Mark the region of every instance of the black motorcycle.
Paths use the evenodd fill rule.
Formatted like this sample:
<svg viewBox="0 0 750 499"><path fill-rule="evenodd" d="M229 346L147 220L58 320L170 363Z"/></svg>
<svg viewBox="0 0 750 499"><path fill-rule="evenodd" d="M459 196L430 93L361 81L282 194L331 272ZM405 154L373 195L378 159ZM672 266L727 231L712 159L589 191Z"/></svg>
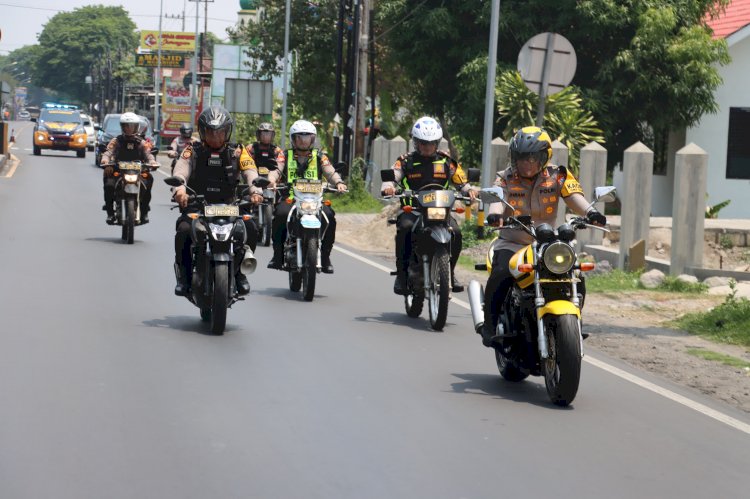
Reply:
<svg viewBox="0 0 750 499"><path fill-rule="evenodd" d="M263 189L263 202L256 206L254 210L258 221L259 241L262 246L270 246L272 242L272 225L274 204L277 200L277 191L266 186ZM265 167L258 167L258 172L260 177L267 179L269 173L269 169Z"/></svg>
<svg viewBox="0 0 750 499"><path fill-rule="evenodd" d="M241 195L236 196L236 202L229 204L218 204L208 203L203 195L198 195L187 186L189 195L188 214L192 221L191 234L192 245L191 249L192 255L191 284L187 299L199 308L202 321L211 321L211 330L214 334L222 335L225 328L227 311L235 302L245 299L236 290L235 278L236 270L234 261L235 254L244 248L245 254L241 264L242 269L247 275L255 271L256 263L253 253L245 244L246 238L245 226L243 222L250 214L241 214L241 207L246 207L249 203L242 200ZM165 181L170 186L177 187L184 184L183 178L169 176ZM175 263L175 271L179 276L179 269Z"/></svg>
<svg viewBox="0 0 750 499"><path fill-rule="evenodd" d="M418 216L411 233L412 251L408 265L407 292L404 298L406 314L414 319L422 314L425 298L428 298L430 327L437 331L441 331L445 325L452 286L450 267L451 243L452 231L449 224L451 213L457 200L469 203L469 199L439 184L427 184L418 191L406 190L392 197L404 199L410 202L401 208ZM395 182L394 170L381 170L381 180ZM469 180L473 182L478 181L481 173L479 169L468 169ZM397 219L389 219L388 224L395 224ZM462 207L455 211L463 212Z"/></svg>
<svg viewBox="0 0 750 499"><path fill-rule="evenodd" d="M116 219L115 224L122 226L122 233L121 238L128 244L133 244L134 238L134 227L141 224L140 199L142 191L146 186L143 181L148 175L149 167L144 165L139 161L123 161L116 163L114 175L117 179L115 187L115 213Z"/></svg>

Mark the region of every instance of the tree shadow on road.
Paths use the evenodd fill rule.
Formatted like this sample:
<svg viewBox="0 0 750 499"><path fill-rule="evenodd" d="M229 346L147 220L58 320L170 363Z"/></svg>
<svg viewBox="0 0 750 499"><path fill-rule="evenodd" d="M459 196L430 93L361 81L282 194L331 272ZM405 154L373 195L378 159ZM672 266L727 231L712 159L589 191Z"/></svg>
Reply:
<svg viewBox="0 0 750 499"><path fill-rule="evenodd" d="M153 319L141 321L145 326L155 328L167 328L178 331L194 333L209 336L219 336L212 333L210 329L210 322L204 322L197 316L167 316L162 319ZM241 329L227 323L224 334Z"/></svg>
<svg viewBox="0 0 750 499"><path fill-rule="evenodd" d="M452 390L455 394L489 396L495 398L533 405L555 410L573 410L572 405L567 407L560 407L553 404L549 399L544 384L533 383L528 379L521 382L508 382L498 375L471 373L452 373L452 375L462 380L451 384Z"/></svg>
<svg viewBox="0 0 750 499"><path fill-rule="evenodd" d="M405 313L389 312L381 312L379 316L361 316L353 318L357 321L368 323L384 324L394 326L403 326L413 330L421 332L440 333L444 332L446 327L447 328L453 324L447 322L443 331L436 331L430 328L429 318L424 317L414 318L408 317Z"/></svg>

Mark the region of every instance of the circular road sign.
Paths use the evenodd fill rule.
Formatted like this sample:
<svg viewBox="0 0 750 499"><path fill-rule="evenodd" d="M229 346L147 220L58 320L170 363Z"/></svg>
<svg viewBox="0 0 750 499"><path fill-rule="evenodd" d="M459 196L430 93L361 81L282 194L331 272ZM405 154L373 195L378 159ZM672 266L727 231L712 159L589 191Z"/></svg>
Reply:
<svg viewBox="0 0 750 499"><path fill-rule="evenodd" d="M520 50L517 63L517 68L528 88L538 94L550 95L558 92L570 84L575 73L577 61L573 46L566 38L561 35L553 33L541 33L528 40Z"/></svg>

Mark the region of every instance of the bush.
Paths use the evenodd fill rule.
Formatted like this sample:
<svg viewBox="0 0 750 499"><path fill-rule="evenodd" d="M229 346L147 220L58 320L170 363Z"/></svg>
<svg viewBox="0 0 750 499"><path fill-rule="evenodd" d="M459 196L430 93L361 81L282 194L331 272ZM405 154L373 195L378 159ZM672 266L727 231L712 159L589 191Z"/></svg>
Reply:
<svg viewBox="0 0 750 499"><path fill-rule="evenodd" d="M676 324L692 334L703 336L716 341L750 347L750 301L745 298L737 298L736 281L730 280L730 287L732 291L722 304L706 312L688 314L677 320Z"/></svg>
<svg viewBox="0 0 750 499"><path fill-rule="evenodd" d="M355 158L349 170L349 176L346 180L349 193L340 196L333 194L327 194L326 197L332 201L334 210L338 212L361 213L379 213L383 206L382 203L372 196L366 189L362 173L364 164L363 158Z"/></svg>

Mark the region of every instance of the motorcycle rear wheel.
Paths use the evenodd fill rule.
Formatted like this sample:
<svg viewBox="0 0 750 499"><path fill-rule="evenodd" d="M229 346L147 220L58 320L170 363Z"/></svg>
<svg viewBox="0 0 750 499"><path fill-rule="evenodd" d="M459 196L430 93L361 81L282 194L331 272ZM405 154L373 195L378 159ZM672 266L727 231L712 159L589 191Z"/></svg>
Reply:
<svg viewBox="0 0 750 499"><path fill-rule="evenodd" d="M229 269L228 262L217 262L214 269L213 298L211 312L211 330L214 335L222 335L225 329L227 312L229 301Z"/></svg>
<svg viewBox="0 0 750 499"><path fill-rule="evenodd" d="M445 247L438 247L435 252L432 259L430 269L430 282L431 286L428 292L429 317L431 328L437 331L442 331L447 318L448 304L450 297L450 261L448 253Z"/></svg>
<svg viewBox="0 0 750 499"><path fill-rule="evenodd" d="M562 315L558 316L547 316L544 321L545 333L547 337L549 354L548 358L542 360L542 370L544 375L547 392L550 399L555 405L568 406L574 399L579 388L581 365L581 353L579 321L576 315Z"/></svg>
<svg viewBox="0 0 750 499"><path fill-rule="evenodd" d="M204 322L209 322L211 319L212 314L211 313L211 309L207 307L205 308L201 308L200 311L201 320Z"/></svg>
<svg viewBox="0 0 750 499"><path fill-rule="evenodd" d="M304 257L304 264L302 272L302 281L303 299L306 301L313 301L316 283L317 269L318 240L315 238L311 238L306 241Z"/></svg>
<svg viewBox="0 0 750 499"><path fill-rule="evenodd" d="M506 381L515 382L520 382L527 378L529 374L524 372L508 359L497 349L495 349L495 356L498 369L501 375Z"/></svg>
<svg viewBox="0 0 750 499"><path fill-rule="evenodd" d="M423 310L425 296L423 292L417 292L408 294L404 297L405 309L408 316L412 318L416 318L420 316Z"/></svg>
<svg viewBox="0 0 750 499"><path fill-rule="evenodd" d="M289 287L291 291L296 292L300 292L302 285L302 274L298 271L289 271L288 275L289 279Z"/></svg>

